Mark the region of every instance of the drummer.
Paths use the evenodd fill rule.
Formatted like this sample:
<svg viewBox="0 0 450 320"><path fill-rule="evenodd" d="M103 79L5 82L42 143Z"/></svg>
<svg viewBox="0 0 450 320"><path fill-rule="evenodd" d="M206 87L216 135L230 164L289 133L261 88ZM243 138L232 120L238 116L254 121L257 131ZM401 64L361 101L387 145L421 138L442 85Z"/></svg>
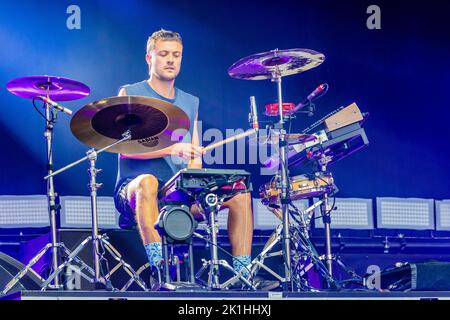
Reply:
<svg viewBox="0 0 450 320"><path fill-rule="evenodd" d="M175 80L180 71L183 51L182 39L178 33L162 29L155 32L148 38L145 58L149 68L149 79L121 87L119 92L119 96L131 95L146 96L163 100L175 105L184 111L190 119L190 131L181 142L156 152L137 154L119 154L118 163L118 173L114 195L116 206L121 215L120 220L122 226L136 225L142 239L152 271L162 267L162 248L160 234L155 230L154 226L159 214L157 197L158 189L177 172L184 168L201 168L203 148L199 144L199 134L197 128L199 98L183 91L175 86ZM251 263L251 250L253 231L253 219L250 193L240 193L223 203L223 207L229 209L228 220L228 233L233 255L233 268L247 276L248 272L245 266Z"/></svg>

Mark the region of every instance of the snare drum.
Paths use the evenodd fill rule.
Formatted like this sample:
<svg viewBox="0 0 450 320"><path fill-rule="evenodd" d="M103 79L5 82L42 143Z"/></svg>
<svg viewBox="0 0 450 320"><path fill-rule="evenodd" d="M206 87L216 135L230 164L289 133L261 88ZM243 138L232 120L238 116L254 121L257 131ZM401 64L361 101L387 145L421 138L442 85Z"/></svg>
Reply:
<svg viewBox="0 0 450 320"><path fill-rule="evenodd" d="M311 179L304 175L301 175L290 178L290 200L296 200L320 196L326 193L330 193L334 189L333 177L327 176L315 177ZM260 187L260 194L261 200L264 205L272 205L280 203L281 189L279 186L278 178Z"/></svg>

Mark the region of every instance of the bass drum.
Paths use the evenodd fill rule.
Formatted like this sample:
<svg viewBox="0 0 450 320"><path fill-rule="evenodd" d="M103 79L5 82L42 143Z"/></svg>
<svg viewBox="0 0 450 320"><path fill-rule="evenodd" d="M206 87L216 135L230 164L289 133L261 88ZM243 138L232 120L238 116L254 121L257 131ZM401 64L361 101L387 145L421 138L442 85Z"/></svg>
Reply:
<svg viewBox="0 0 450 320"><path fill-rule="evenodd" d="M292 201L320 196L326 193L332 192L334 188L334 182L332 177L328 176L315 176L311 178L305 175L300 175L290 178L290 198ZM280 203L281 190L280 186L279 178L275 177L272 181L261 186L260 189L260 194L261 200L264 205L279 205Z"/></svg>

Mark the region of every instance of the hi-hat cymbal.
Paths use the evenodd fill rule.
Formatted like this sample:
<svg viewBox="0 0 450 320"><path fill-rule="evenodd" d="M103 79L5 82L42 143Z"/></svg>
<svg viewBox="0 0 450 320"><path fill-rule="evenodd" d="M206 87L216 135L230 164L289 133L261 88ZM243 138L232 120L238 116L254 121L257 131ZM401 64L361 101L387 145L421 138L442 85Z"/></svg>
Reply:
<svg viewBox="0 0 450 320"><path fill-rule="evenodd" d="M190 122L186 113L178 107L163 100L140 96L122 96L106 98L86 105L76 112L72 118L70 125L72 133L83 143L94 148L103 148L121 139L124 132L130 129L132 138L107 150L111 152L127 154L135 154L156 151L167 147L182 140L190 128Z"/></svg>
<svg viewBox="0 0 450 320"><path fill-rule="evenodd" d="M24 98L31 99L41 96L47 96L54 101L68 101L75 100L86 97L90 92L90 88L86 85L80 82L71 79L60 77L44 75L40 75L38 76L30 76L13 79L6 84L7 90L16 95Z"/></svg>
<svg viewBox="0 0 450 320"><path fill-rule="evenodd" d="M228 70L229 75L234 78L246 80L258 80L273 79L279 76L282 77L303 72L318 66L325 60L325 56L321 53L308 49L296 49L280 50L276 49L268 52L260 53L248 56L234 63Z"/></svg>

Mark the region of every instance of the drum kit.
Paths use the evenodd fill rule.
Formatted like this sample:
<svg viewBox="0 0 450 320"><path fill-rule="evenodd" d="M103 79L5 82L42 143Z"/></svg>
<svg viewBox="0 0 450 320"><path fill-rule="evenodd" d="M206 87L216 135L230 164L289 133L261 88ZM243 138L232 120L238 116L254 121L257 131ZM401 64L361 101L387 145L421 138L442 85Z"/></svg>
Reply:
<svg viewBox="0 0 450 320"><path fill-rule="evenodd" d="M337 190L327 164L333 159L328 152L316 152L327 138L327 134L289 133L284 127L311 99L299 105L283 102L282 89L282 79L287 76L300 73L319 66L325 59L323 54L307 49L276 50L252 55L235 62L227 71L231 77L244 80L270 80L276 84L277 103L266 106L265 116L278 117L278 121L264 134L258 125L255 98L251 97L251 122L254 129L205 148L209 150L232 141L256 134L256 143L267 143L279 148L279 152L273 160L278 160L278 172L271 180L260 188L261 201L280 219L280 223L261 252L246 269L251 271L247 278L238 273L223 284L218 283L219 265L231 269L227 264L217 259L217 239L216 214L223 200L243 190L236 188L237 171L224 169L220 172L204 169L190 174L201 174L203 178L190 181L188 172L180 172L164 186L164 198L181 194L192 203L199 203L207 217L212 241L210 261L204 263L202 271L208 270L208 282L204 285L210 289L228 288L237 281L254 290L253 280L262 267L281 281L285 290L305 290L308 286L304 275L313 266L322 273L330 288L336 287L333 277L330 237L330 214L333 208L327 199ZM79 262L90 274L92 283L110 287L110 273L104 274L101 267L102 251L108 250L117 262L115 269L122 267L141 288L147 291L147 285L116 249L109 243L106 235L100 235L98 229L97 204L97 189L102 185L97 183L96 176L101 169L95 168L98 155L104 151L127 154L136 154L160 150L177 142L171 135L176 128L189 130L190 122L186 113L173 104L154 98L135 96L110 97L87 104L75 113L70 122L71 131L76 138L91 148L82 159L54 172L53 163L53 128L60 110L71 115L71 111L58 103L83 98L90 93L89 87L77 81L61 77L45 76L29 76L10 81L6 88L15 95L32 100L35 107L45 119L45 135L47 146L47 192L51 231L51 241L8 283L2 293L8 292L49 249L52 253L52 272L43 284L42 290L62 288L59 275L71 261ZM53 177L86 160L89 164L89 184L92 220L92 234L71 252L63 243L57 242L56 217L58 206ZM320 256L308 236L312 215L317 207L321 208L327 240L325 256ZM297 155L302 154L318 163L319 171L293 177L289 175L289 161L293 153ZM283 256L284 274L280 276L263 263L266 258L277 255ZM92 241L93 269L77 257L79 252ZM316 199L314 204L305 210L298 210L292 202L299 199ZM207 178L208 183L198 185L195 189L179 188L182 180L197 182ZM43 101L44 114L35 106L38 100ZM272 252L276 244L281 244L282 251ZM240 172L240 177L246 177L245 172Z"/></svg>

